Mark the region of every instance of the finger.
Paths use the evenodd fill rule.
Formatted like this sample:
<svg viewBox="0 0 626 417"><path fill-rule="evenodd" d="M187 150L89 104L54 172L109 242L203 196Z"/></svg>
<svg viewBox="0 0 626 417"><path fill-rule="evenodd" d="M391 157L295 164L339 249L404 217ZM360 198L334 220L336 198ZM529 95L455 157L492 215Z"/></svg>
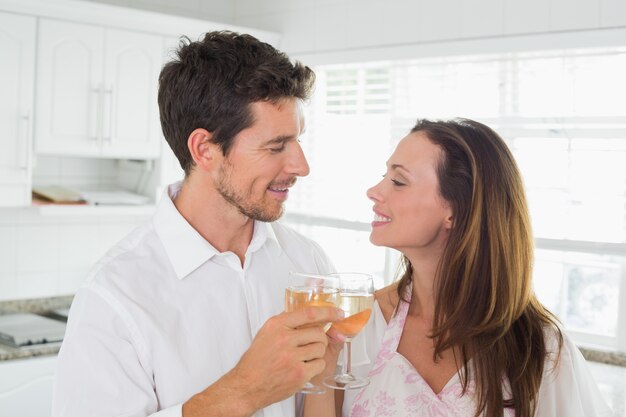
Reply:
<svg viewBox="0 0 626 417"><path fill-rule="evenodd" d="M323 358L326 352L326 345L323 343L314 343L303 346L300 346L297 350L296 357L303 362L307 362Z"/></svg>
<svg viewBox="0 0 626 417"><path fill-rule="evenodd" d="M332 307L318 307L308 306L292 312L284 313L284 323L287 327L294 328L306 325L315 324L323 325L329 322L333 322L344 318L344 312L340 309Z"/></svg>
<svg viewBox="0 0 626 417"><path fill-rule="evenodd" d="M304 366L306 378L307 381L311 380L314 377L320 374L325 370L326 366L326 362L322 358L318 359L314 359L305 363Z"/></svg>
<svg viewBox="0 0 626 417"><path fill-rule="evenodd" d="M291 338L292 345L298 346L302 346L307 345L313 343L322 343L325 347L328 343L328 339L326 336L326 334L321 326L313 326L315 327L310 327L294 329L289 333Z"/></svg>
<svg viewBox="0 0 626 417"><path fill-rule="evenodd" d="M325 333L328 338L330 344L340 344L345 342L346 338L343 334L333 327L332 327Z"/></svg>

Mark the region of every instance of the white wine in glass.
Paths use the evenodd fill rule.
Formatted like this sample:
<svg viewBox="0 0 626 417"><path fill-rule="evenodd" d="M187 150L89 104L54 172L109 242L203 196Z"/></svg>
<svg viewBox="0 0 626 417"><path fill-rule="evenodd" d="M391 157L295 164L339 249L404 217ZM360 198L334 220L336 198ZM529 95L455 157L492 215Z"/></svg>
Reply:
<svg viewBox="0 0 626 417"><path fill-rule="evenodd" d="M327 275L333 279L337 279L339 287L338 307L344 311L345 318L332 324L332 326L346 337L343 352L342 374L327 377L324 381L324 385L330 388L344 390L360 388L369 384L369 379L365 377L358 377L353 375L351 369L351 341L365 326L371 315L374 297L373 279L371 275L358 273L338 273Z"/></svg>
<svg viewBox="0 0 626 417"><path fill-rule="evenodd" d="M290 272L289 276L288 285L285 291L285 311L290 312L310 306L323 307L336 307L338 303L339 289L336 280L317 275L297 272ZM320 394L325 392L324 388L308 382L300 392L306 394ZM332 325L328 322L324 328L325 332Z"/></svg>

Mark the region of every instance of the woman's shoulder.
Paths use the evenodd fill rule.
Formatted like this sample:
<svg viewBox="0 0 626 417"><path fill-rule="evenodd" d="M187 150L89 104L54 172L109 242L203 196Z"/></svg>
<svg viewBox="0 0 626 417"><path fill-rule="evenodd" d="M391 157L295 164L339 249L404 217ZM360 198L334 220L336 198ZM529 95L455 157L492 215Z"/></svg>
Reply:
<svg viewBox="0 0 626 417"><path fill-rule="evenodd" d="M544 327L544 335L545 357L544 374L547 376L553 376L558 373L569 372L574 369L579 368L582 363L586 365L586 361L577 346L571 338L560 325L550 325Z"/></svg>
<svg viewBox="0 0 626 417"><path fill-rule="evenodd" d="M398 303L399 299L397 291L398 286L398 282L391 283L392 284L380 289L375 292L375 298L378 303L382 313L385 319L388 323Z"/></svg>
<svg viewBox="0 0 626 417"><path fill-rule="evenodd" d="M613 416L593 377L589 365L572 339L560 327L550 326L544 329L546 352L546 362L544 366L544 372L538 394L536 417L563 415L570 417L597 416Z"/></svg>

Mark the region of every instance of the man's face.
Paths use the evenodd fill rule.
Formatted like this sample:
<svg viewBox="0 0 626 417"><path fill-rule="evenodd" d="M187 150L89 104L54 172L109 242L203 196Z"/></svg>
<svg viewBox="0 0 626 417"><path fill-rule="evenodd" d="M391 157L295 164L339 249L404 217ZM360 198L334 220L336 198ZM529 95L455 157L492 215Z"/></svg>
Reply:
<svg viewBox="0 0 626 417"><path fill-rule="evenodd" d="M215 182L216 188L223 198L247 217L269 223L279 218L283 212L283 204L288 195L288 189L295 184L297 176L306 176L309 172L309 167L298 140L304 129L304 121L301 103L296 99L284 99L275 104L263 101L251 104L251 109L254 120L253 124L239 133L234 139L228 154L224 159L217 173Z"/></svg>

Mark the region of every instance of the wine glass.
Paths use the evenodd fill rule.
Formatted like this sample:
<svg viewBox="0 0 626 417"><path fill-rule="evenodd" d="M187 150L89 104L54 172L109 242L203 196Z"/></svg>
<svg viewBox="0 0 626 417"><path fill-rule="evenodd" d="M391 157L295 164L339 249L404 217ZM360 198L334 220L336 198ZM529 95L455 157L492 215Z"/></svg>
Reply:
<svg viewBox="0 0 626 417"><path fill-rule="evenodd" d="M285 312L291 312L308 306L327 307L337 307L339 291L338 280L321 275L298 272L290 272L289 274L287 287L285 291ZM325 388L307 382L300 393L309 394L321 394L325 392ZM330 328L331 323L327 323L324 327L325 332Z"/></svg>
<svg viewBox="0 0 626 417"><path fill-rule="evenodd" d="M345 312L345 318L332 324L332 326L346 337L343 352L342 374L327 377L323 382L326 387L341 390L345 390L361 388L369 384L369 378L354 376L351 371L351 341L362 329L370 318L374 299L373 279L371 275L359 273L334 273L327 276L338 281L339 288L338 307Z"/></svg>

